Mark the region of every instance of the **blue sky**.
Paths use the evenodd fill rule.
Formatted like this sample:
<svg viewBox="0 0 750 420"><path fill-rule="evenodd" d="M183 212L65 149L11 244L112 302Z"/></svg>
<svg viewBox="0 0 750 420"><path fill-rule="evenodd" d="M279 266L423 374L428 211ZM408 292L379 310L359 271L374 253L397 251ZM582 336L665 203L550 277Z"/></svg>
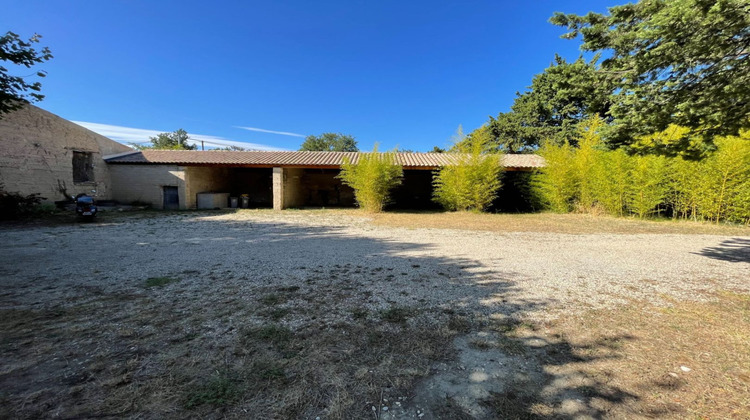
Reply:
<svg viewBox="0 0 750 420"><path fill-rule="evenodd" d="M421 151L447 146L459 123L468 132L484 123L489 115L508 110L517 91L523 91L533 76L549 65L556 52L571 60L579 56L579 42L559 39L564 30L546 22L555 10L568 13L605 12L605 8L625 1L454 1L246 1L242 2L148 1L25 1L4 1L0 29L14 31L26 39L35 32L44 36L40 45L49 46L55 58L39 67L49 72L42 85L46 99L37 105L64 118L83 123L118 140L147 141L150 134L184 128L194 137L216 142L238 141L255 148L297 149L306 135L331 131L354 135L364 151L379 142L381 150L397 147Z"/></svg>

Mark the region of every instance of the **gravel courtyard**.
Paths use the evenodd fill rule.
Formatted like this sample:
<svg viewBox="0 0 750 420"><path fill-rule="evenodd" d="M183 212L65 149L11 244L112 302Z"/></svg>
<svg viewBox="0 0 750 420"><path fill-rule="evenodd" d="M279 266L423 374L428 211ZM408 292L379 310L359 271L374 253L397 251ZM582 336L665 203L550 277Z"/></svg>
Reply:
<svg viewBox="0 0 750 420"><path fill-rule="evenodd" d="M343 418L360 412L376 418L450 418L453 412L441 412L434 401L448 397L470 418L491 418L491 411L476 402L501 390L504 372L487 366L515 360L512 352L470 350L465 340L478 331L460 322L541 323L592 310L615 308L636 301L665 306L674 301L704 301L716 290L750 293L750 237L671 234L573 234L514 232L505 233L377 226L366 218L348 213L309 211L244 211L235 213L195 212L125 216L87 224L0 227L0 307L3 312L0 382L1 415L60 418L99 416L182 417L186 406L195 415L209 417L243 417L250 411L259 417L306 418ZM315 332L342 331L336 340L316 343L320 359L353 364L327 383L328 390L307 396L315 375L305 380L296 359L310 350L312 342L294 341L298 336L317 340ZM258 354L281 366L253 366L259 378L301 394L292 402L253 391L244 394L232 387ZM404 331L416 331L414 339L441 344L423 353L402 350L420 347L419 342L401 343L361 360L351 359L360 349ZM598 415L595 407L573 394L559 395L552 406L555 414ZM399 381L388 375L378 377L378 364L387 357L404 376ZM359 395L337 379L350 377L369 384ZM363 344L347 344L345 337L375 333ZM271 343L248 352L237 343L265 341ZM356 331L342 325L363 322ZM207 393L189 394L203 386Z"/></svg>

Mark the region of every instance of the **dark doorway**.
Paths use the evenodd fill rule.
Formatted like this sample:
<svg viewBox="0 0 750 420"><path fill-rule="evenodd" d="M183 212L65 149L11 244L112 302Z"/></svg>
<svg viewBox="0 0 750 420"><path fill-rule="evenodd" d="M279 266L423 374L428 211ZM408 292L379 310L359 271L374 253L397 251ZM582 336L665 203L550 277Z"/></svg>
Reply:
<svg viewBox="0 0 750 420"><path fill-rule="evenodd" d="M304 199L304 205L314 207L352 207L355 205L353 189L342 182L338 177L340 170L336 169L305 169L304 173L301 180L302 184L302 191Z"/></svg>
<svg viewBox="0 0 750 420"><path fill-rule="evenodd" d="M427 210L438 209L441 207L432 200L433 190L433 171L427 170L407 170L403 170L403 179L402 184L392 190L391 195L391 202L387 209L402 210Z"/></svg>
<svg viewBox="0 0 750 420"><path fill-rule="evenodd" d="M170 186L163 186L163 208L166 210L174 210L179 209L179 198L178 187Z"/></svg>
<svg viewBox="0 0 750 420"><path fill-rule="evenodd" d="M251 208L269 208L273 206L272 168L240 168L231 168L227 177L228 185L228 191L232 197L238 197L247 196L247 205ZM242 199L238 202L242 205Z"/></svg>

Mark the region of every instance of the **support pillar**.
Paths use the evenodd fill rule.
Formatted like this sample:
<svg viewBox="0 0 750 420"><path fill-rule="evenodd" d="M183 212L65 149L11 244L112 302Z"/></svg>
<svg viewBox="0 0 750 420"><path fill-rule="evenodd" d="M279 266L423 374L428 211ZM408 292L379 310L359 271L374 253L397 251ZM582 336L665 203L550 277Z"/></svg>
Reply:
<svg viewBox="0 0 750 420"><path fill-rule="evenodd" d="M300 168L285 168L275 167L273 170L273 206L274 210L282 210L291 207L298 207L304 205L304 200L302 186L302 179L304 170Z"/></svg>
<svg viewBox="0 0 750 420"><path fill-rule="evenodd" d="M285 176L284 169L285 168L273 167L272 179L273 209L276 210L282 210L285 208L284 204L284 189L285 185L284 174Z"/></svg>

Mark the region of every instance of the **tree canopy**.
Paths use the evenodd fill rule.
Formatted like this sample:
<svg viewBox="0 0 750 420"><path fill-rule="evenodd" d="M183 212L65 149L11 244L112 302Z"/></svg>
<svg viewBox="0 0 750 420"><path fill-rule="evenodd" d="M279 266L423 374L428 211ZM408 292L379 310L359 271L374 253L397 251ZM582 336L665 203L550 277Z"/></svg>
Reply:
<svg viewBox="0 0 750 420"><path fill-rule="evenodd" d="M589 62L582 58L570 63L556 55L554 61L543 73L535 75L526 93L518 93L509 113L501 113L496 117L491 117L485 125L469 134L469 138L480 135L489 139L488 146L496 151L510 153L518 153L533 150L548 140L556 145L568 142L574 145L577 140L577 127L580 122L592 116L605 117L610 105L609 96L612 90L597 70L595 58Z"/></svg>
<svg viewBox="0 0 750 420"><path fill-rule="evenodd" d="M606 124L602 129L603 142L610 148L624 147L629 152L701 157L714 148L712 141L715 136L737 135L741 129L750 128L750 4L745 0L640 0L639 2L610 8L608 14L589 13L583 16L558 12L550 19L551 23L569 29L562 38L582 40L581 50L595 53L594 59L569 62L556 56L552 65L534 77L527 91L518 94L509 112L500 113L470 135L489 136L491 147L507 153L532 151L546 143L576 145L578 125L589 117L600 117ZM652 142L653 148L641 140L645 136L662 132L671 126L680 126L681 131L672 130L670 141Z"/></svg>
<svg viewBox="0 0 750 420"><path fill-rule="evenodd" d="M247 151L250 150L244 147L232 145L227 146L213 149L210 150L217 151Z"/></svg>
<svg viewBox="0 0 750 420"><path fill-rule="evenodd" d="M570 31L562 36L568 39L582 38L581 50L604 53L607 57L601 64L600 72L613 86L610 131L605 133L609 146L629 145L637 136L662 131L672 123L688 128L692 134L700 133L710 146L710 138L717 135L737 135L740 129L750 127L750 4L745 0L642 0L638 2L609 8L609 15L590 13L582 16L557 12L549 21ZM687 135L685 141L674 143L673 154L689 148L691 143Z"/></svg>
<svg viewBox="0 0 750 420"><path fill-rule="evenodd" d="M184 129L179 129L170 133L161 133L154 137L150 137L151 145L143 145L133 144L134 147L139 150L150 149L175 150L197 150L197 145L188 143L189 135Z"/></svg>
<svg viewBox="0 0 750 420"><path fill-rule="evenodd" d="M32 75L13 76L5 66L5 62L17 66L21 66L29 69L35 65L47 61L53 57L48 47L44 47L39 50L33 49L33 44L38 43L42 35L35 34L25 42L16 34L10 31L0 37L0 59L3 63L0 67L0 116L21 107L25 103L41 101L45 96L40 93L42 84L38 81L32 82L25 80ZM46 71L40 70L33 74L38 77L46 77Z"/></svg>
<svg viewBox="0 0 750 420"><path fill-rule="evenodd" d="M359 151L356 140L353 136L336 133L327 132L318 136L312 135L307 136L305 140L300 147L300 151L336 151L355 152Z"/></svg>

